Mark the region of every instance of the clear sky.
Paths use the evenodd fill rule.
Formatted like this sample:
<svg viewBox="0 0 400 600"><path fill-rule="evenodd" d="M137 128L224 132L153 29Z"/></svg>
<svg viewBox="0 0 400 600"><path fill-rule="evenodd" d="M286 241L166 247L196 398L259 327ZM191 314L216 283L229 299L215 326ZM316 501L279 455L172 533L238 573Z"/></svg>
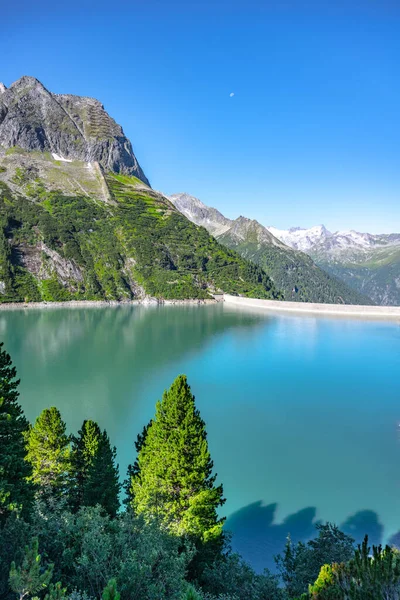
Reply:
<svg viewBox="0 0 400 600"><path fill-rule="evenodd" d="M1 9L0 81L8 85L24 74L35 76L52 91L97 97L123 127L152 186L168 194L185 190L233 218L243 214L275 227L306 226L323 223L332 230L353 228L364 232L400 232L400 2L376 1L236 1L121 0L117 2L20 0L4 3Z"/></svg>

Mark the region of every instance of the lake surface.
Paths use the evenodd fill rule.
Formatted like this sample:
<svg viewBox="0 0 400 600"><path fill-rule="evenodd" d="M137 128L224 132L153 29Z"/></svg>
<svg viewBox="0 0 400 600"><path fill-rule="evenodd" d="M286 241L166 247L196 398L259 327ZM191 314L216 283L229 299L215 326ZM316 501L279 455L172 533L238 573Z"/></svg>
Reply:
<svg viewBox="0 0 400 600"><path fill-rule="evenodd" d="M216 306L193 306L32 309L0 312L0 334L21 378L21 401L29 420L34 420L43 408L55 405L60 409L70 431L78 431L84 418L92 418L106 429L117 448L121 472L124 477L127 465L135 459L133 441L154 412L155 402L178 374L186 373L207 426L212 457L228 502L223 508L228 528L234 532L233 545L258 569L273 565L272 555L282 549L289 531L294 539L306 539L313 535L315 521L332 520L358 539L368 532L373 542L400 539L400 324L319 317L273 316L264 312L236 309L220 304Z"/></svg>

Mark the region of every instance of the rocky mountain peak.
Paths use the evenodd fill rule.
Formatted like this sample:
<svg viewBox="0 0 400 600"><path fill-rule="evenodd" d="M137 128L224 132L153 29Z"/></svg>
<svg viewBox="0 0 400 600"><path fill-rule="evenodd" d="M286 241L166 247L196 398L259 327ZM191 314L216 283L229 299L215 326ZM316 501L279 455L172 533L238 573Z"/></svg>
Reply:
<svg viewBox="0 0 400 600"><path fill-rule="evenodd" d="M197 198L186 193L178 193L169 196L169 198L176 208L190 220L196 224L205 227L208 231L214 235L218 235L230 228L232 221L220 213L217 209L207 206Z"/></svg>
<svg viewBox="0 0 400 600"><path fill-rule="evenodd" d="M68 160L77 160L89 163L98 162L104 170L135 176L148 185L150 185L134 154L131 143L126 137L121 127L108 114L101 103L96 99L65 94L53 94L36 78L29 76L23 76L0 94L0 150L18 146L25 150L47 151Z"/></svg>
<svg viewBox="0 0 400 600"><path fill-rule="evenodd" d="M4 93L6 90L7 89L5 85L3 84L5 83L0 82L0 94Z"/></svg>

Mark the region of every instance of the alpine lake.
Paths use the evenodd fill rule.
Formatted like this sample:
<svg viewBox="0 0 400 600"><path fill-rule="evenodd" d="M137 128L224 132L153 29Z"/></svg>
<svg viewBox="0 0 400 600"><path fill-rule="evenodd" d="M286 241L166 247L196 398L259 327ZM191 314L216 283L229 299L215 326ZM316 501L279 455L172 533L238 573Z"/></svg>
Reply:
<svg viewBox="0 0 400 600"><path fill-rule="evenodd" d="M118 451L121 479L125 478L127 465L135 460L134 440L154 413L155 403L178 374L186 374L207 427L211 455L227 500L220 513L227 517L226 528L233 532L232 545L258 570L274 566L273 555L282 550L289 532L293 540L306 540L314 535L316 521L333 521L358 541L368 532L371 542L400 542L400 323L306 316L283 316L255 310L233 308L220 303L216 305L133 306L73 308L22 309L0 312L0 334L21 378L21 403L29 420L34 421L44 407L58 406L70 432L77 432L85 418L95 419L106 430Z"/></svg>

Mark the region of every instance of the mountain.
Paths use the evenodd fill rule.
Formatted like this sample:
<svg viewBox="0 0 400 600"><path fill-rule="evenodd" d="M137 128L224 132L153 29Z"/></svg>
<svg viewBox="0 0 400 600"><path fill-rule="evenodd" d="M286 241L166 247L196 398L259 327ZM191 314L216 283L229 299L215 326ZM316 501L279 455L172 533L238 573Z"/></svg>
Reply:
<svg viewBox="0 0 400 600"><path fill-rule="evenodd" d="M277 288L282 290L285 300L292 300L310 302L360 304L370 304L371 300L353 290L318 267L309 256L288 246L265 227L256 221L241 216L235 220L231 220L225 217L214 208L208 207L199 200L185 193L174 194L169 197L172 202L181 212L195 223L208 229L223 245L236 251L245 258L261 266L273 280Z"/></svg>
<svg viewBox="0 0 400 600"><path fill-rule="evenodd" d="M137 161L130 142L125 136L121 127L109 116L100 102L92 98L82 97L66 94L52 94L36 78L24 76L7 88L1 83L0 90L0 144L5 148L19 147L29 151L37 150L43 152L48 151L61 160L78 160L86 162L96 162L108 171L135 176L145 183L149 183Z"/></svg>
<svg viewBox="0 0 400 600"><path fill-rule="evenodd" d="M343 281L355 290L369 296L375 303L383 305L400 305L400 234L387 234L375 235L367 233L360 233L352 230L331 232L321 225L308 229L294 228L287 231L269 227L269 231L285 243L295 249L300 249L309 254L318 265Z"/></svg>
<svg viewBox="0 0 400 600"><path fill-rule="evenodd" d="M0 85L0 302L77 300L120 300L150 296L160 298L208 298L213 291L267 298L281 298L280 293L265 272L217 242L204 228L196 226L178 211L167 197L151 188L121 128L107 113L97 100L49 92L36 78L23 77L8 88Z"/></svg>

